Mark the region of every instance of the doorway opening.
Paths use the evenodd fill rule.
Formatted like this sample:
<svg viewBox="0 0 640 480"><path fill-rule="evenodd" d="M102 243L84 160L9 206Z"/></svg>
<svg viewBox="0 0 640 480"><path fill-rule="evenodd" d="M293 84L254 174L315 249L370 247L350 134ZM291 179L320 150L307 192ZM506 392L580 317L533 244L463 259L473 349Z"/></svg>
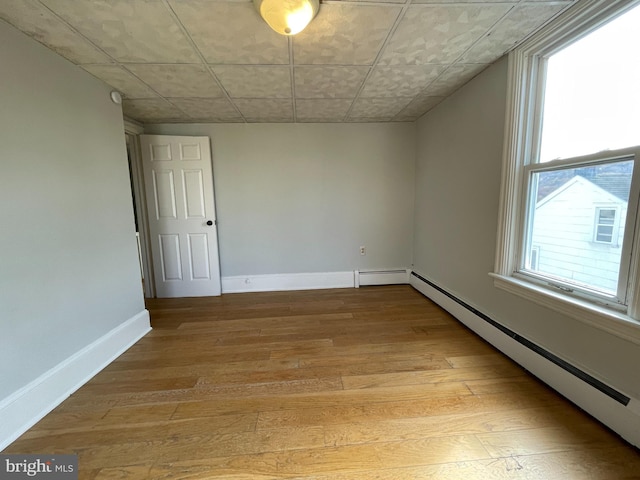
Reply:
<svg viewBox="0 0 640 480"><path fill-rule="evenodd" d="M144 184L142 178L140 154L138 136L137 134L125 133L127 154L131 189L131 195L133 207L140 273L142 286L145 298L155 298L155 291L151 263L149 255L148 234L148 230L146 227L146 211L144 205Z"/></svg>

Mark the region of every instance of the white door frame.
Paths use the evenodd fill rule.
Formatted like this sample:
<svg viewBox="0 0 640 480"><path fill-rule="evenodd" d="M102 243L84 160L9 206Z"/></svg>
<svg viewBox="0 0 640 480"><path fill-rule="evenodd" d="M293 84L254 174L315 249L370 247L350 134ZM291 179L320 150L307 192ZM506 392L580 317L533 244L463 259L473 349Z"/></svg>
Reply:
<svg viewBox="0 0 640 480"><path fill-rule="evenodd" d="M153 263L150 256L151 248L149 241L149 230L146 203L146 199L142 169L142 158L140 152L140 146L139 135L144 133L143 127L136 124L125 119L125 131L127 142L130 148L130 158L132 185L133 192L135 199L134 206L138 224L140 243L141 263L144 279L144 294L145 298L155 298L156 294L155 289L155 281L153 269Z"/></svg>

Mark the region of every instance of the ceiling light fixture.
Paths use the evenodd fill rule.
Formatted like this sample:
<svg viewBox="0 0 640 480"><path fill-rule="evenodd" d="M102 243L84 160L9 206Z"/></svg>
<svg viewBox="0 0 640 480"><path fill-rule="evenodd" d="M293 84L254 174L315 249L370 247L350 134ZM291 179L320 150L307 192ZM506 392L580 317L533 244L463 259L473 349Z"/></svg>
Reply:
<svg viewBox="0 0 640 480"><path fill-rule="evenodd" d="M253 0L255 6L263 19L273 30L282 35L294 35L300 32L308 25L318 12L319 8L319 0Z"/></svg>

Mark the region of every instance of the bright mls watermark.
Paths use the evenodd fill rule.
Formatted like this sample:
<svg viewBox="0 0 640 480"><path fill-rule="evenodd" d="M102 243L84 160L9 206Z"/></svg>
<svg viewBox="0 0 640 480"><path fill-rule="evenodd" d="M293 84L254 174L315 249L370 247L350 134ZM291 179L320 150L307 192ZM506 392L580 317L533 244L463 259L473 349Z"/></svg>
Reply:
<svg viewBox="0 0 640 480"><path fill-rule="evenodd" d="M36 455L5 454L0 456L0 480L35 479L64 480L78 480L78 459L77 455L46 455L48 454Z"/></svg>

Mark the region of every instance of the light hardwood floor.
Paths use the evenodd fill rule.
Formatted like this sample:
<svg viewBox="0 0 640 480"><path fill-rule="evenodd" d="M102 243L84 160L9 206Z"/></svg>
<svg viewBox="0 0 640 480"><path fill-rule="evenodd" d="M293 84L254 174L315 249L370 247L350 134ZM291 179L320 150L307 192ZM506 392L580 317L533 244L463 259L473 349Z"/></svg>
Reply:
<svg viewBox="0 0 640 480"><path fill-rule="evenodd" d="M289 478L312 480L497 479L640 479L640 455L638 451L518 367L408 285L354 289L225 295L217 298L154 300L147 302L155 329L9 447L4 453L78 453L81 478L168 478L258 480Z"/></svg>

